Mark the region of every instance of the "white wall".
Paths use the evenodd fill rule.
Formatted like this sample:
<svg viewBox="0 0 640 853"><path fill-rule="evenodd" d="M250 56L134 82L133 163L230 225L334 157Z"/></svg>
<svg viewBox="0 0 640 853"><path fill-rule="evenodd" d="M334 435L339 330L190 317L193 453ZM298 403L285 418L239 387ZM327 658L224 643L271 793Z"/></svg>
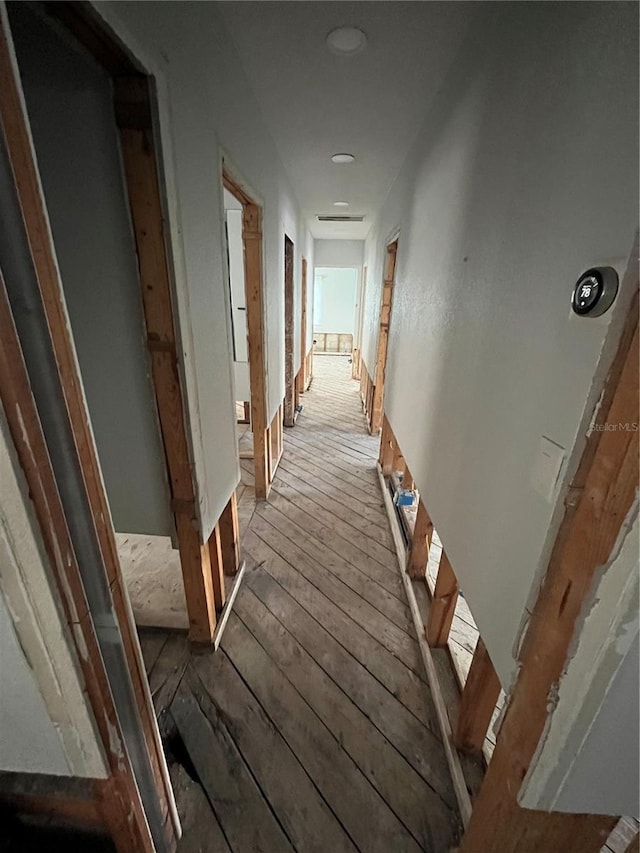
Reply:
<svg viewBox="0 0 640 853"><path fill-rule="evenodd" d="M94 5L156 80L172 249L176 264L176 287L181 326L199 505L204 535L208 535L239 479L235 430L232 353L223 236L224 211L221 180L221 156L264 208L263 224L266 298L268 418L272 418L284 395L284 233L293 240L295 249L295 370L300 366L300 285L301 257L307 257L313 270L313 243L301 220L297 203L215 3L98 2Z"/></svg>
<svg viewBox="0 0 640 853"><path fill-rule="evenodd" d="M314 239L315 264L319 267L361 267L364 261L365 241L361 240L340 240Z"/></svg>
<svg viewBox="0 0 640 853"><path fill-rule="evenodd" d="M234 399L238 401L251 401L248 357L247 322L247 310L245 292L244 248L242 232L242 205L228 191L224 190L228 267L233 339Z"/></svg>
<svg viewBox="0 0 640 853"><path fill-rule="evenodd" d="M594 375L606 369L629 294L622 292L612 312L599 319L581 319L569 313L570 290L581 272L594 264L628 256L638 220L637 57L637 9L632 4L484 4L483 23L474 27L439 95L425 119L424 127L386 202L367 247L368 283L364 359L370 372L374 364L384 245L399 229L399 249L384 406L503 683L509 685L525 609L547 560L561 505L558 486L547 499L531 483L543 435L571 453L584 440L586 414L594 402ZM566 459L558 482L562 485L572 465Z"/></svg>
<svg viewBox="0 0 640 853"><path fill-rule="evenodd" d="M3 411L0 407L0 770L105 778L106 768L93 717L86 698L86 690L67 626L62 622L60 605L41 537L28 497L28 489L18 464Z"/></svg>
<svg viewBox="0 0 640 853"><path fill-rule="evenodd" d="M314 314L313 325L314 331L343 334L354 334L356 302L358 292L359 272L358 268L338 268L316 267L314 281Z"/></svg>
<svg viewBox="0 0 640 853"><path fill-rule="evenodd" d="M86 398L115 529L121 532L171 535L173 528L165 462L150 371L135 248L121 166L109 78L92 59L72 48L49 24L22 4L12 5L10 19L31 129Z"/></svg>

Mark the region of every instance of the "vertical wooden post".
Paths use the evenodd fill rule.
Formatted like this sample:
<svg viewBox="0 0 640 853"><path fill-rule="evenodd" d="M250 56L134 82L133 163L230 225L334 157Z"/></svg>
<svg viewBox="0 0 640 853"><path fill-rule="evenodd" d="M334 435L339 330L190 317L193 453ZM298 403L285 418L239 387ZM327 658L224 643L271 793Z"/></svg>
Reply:
<svg viewBox="0 0 640 853"><path fill-rule="evenodd" d="M419 501L411 547L407 560L407 571L410 576L415 579L425 577L429 554L430 541L433 531L433 525L424 505L422 498Z"/></svg>
<svg viewBox="0 0 640 853"><path fill-rule="evenodd" d="M236 491L234 489L218 522L222 552L222 557L225 575L232 576L236 574L240 565L240 554L239 531Z"/></svg>
<svg viewBox="0 0 640 853"><path fill-rule="evenodd" d="M243 200L243 235L245 266L245 294L247 313L249 364L251 395L251 421L253 434L255 494L258 500L266 500L270 481L267 425L264 323L261 210L258 205ZM234 187L227 176L225 186Z"/></svg>
<svg viewBox="0 0 640 853"><path fill-rule="evenodd" d="M251 424L251 405L249 401L245 401L243 404L244 414L244 419L247 423Z"/></svg>
<svg viewBox="0 0 640 853"><path fill-rule="evenodd" d="M198 643L212 640L215 624L215 610L212 606L210 568L206 544L202 542L195 520L195 499L188 442L184 416L168 267L164 239L164 222L153 140L147 78L132 77L115 79L115 103L129 200L136 244L148 346L161 431L165 450L184 581L191 636Z"/></svg>
<svg viewBox="0 0 640 853"><path fill-rule="evenodd" d="M393 466L394 446L394 437L387 419L384 414L381 436L379 456L379 460L383 476L390 476Z"/></svg>
<svg viewBox="0 0 640 853"><path fill-rule="evenodd" d="M383 406L386 363L387 359L389 332L393 299L394 278L398 240L387 246L379 324L379 334L373 380L374 391L370 408L370 428L373 435L381 429Z"/></svg>
<svg viewBox="0 0 640 853"><path fill-rule="evenodd" d="M500 692L500 683L482 638L479 637L462 695L454 741L457 748L462 751L472 753L480 753Z"/></svg>
<svg viewBox="0 0 640 853"><path fill-rule="evenodd" d="M427 640L430 646L436 648L446 647L458 597L458 584L447 554L443 550L441 557L434 592L432 597L426 629Z"/></svg>
<svg viewBox="0 0 640 853"><path fill-rule="evenodd" d="M637 241L630 258L623 290L635 292L615 360L610 368L580 463L566 492L573 497L567 501L547 570L520 649L517 680L510 694L493 755L460 848L461 853L496 851L503 853L531 853L538 850L561 850L565 853L598 853L618 820L609 816L536 811L519 807L517 797L547 722L549 697L561 677L586 597L592 588L595 574L609 560L638 493L638 432L632 430L606 431L604 424L637 424L639 407L638 292Z"/></svg>
<svg viewBox="0 0 640 853"><path fill-rule="evenodd" d="M219 613L222 609L226 600L226 594L224 572L224 564L220 531L219 524L216 524L208 540L208 548L210 563L214 604L215 610Z"/></svg>

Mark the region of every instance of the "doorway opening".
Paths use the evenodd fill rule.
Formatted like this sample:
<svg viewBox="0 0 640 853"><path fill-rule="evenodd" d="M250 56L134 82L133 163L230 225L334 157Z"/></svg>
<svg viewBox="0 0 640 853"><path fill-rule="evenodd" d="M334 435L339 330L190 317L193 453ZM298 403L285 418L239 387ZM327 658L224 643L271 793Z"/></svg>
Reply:
<svg viewBox="0 0 640 853"><path fill-rule="evenodd" d="M296 388L294 368L294 244L286 234L284 240L284 310L285 327L284 331L285 347L285 385L284 408L284 427L294 427L297 414Z"/></svg>
<svg viewBox="0 0 640 853"><path fill-rule="evenodd" d="M385 373L388 351L389 331L392 313L397 249L398 245L398 238L387 245L384 263L383 284L379 318L379 329L373 380L368 372L365 365L361 364L361 396L371 434L377 434L381 431L383 416Z"/></svg>
<svg viewBox="0 0 640 853"><path fill-rule="evenodd" d="M253 460L253 435L251 429L251 390L249 364L249 352L245 282L244 248L242 230L242 203L228 189L224 188L225 231L227 256L227 267L230 299L233 354L234 393L238 450L240 459Z"/></svg>
<svg viewBox="0 0 640 853"><path fill-rule="evenodd" d="M337 355L352 358L356 325L356 311L360 272L357 267L316 267L314 279L314 354L319 355Z"/></svg>
<svg viewBox="0 0 640 853"><path fill-rule="evenodd" d="M249 422L250 439L244 423L239 423L239 442L244 442L244 451L253 459L255 499L266 500L272 477L273 442L280 444L277 434L278 430L267 424L263 280L262 209L234 177L228 167L224 166L222 175L225 201L225 212L229 257L229 271L234 342L234 366L236 386L236 421ZM240 444L241 457L243 448Z"/></svg>

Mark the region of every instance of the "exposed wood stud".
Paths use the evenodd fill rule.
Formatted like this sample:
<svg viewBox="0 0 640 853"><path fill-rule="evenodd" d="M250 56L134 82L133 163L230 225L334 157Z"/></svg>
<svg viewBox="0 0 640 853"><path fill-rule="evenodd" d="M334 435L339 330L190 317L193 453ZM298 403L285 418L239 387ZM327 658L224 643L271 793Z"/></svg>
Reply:
<svg viewBox="0 0 640 853"><path fill-rule="evenodd" d="M447 554L444 550L441 555L437 576L429 613L429 619L426 628L427 639L431 647L442 648L446 647L458 597L458 584Z"/></svg>
<svg viewBox="0 0 640 853"><path fill-rule="evenodd" d="M225 575L232 576L236 574L240 565L240 551L237 497L234 489L218 522L222 551L222 556Z"/></svg>
<svg viewBox="0 0 640 853"><path fill-rule="evenodd" d="M374 390L368 410L370 414L370 425L371 433L377 433L381 428L383 412L384 386L389 334L393 299L394 279L398 241L396 240L387 247L379 323L379 332L373 382Z"/></svg>
<svg viewBox="0 0 640 853"><path fill-rule="evenodd" d="M242 233L244 249L245 283L245 296L251 400L251 421L253 437L255 492L257 500L265 500L268 493L270 481L266 395L266 370L264 324L262 210L234 179L228 170L224 167L222 177L224 187L242 203Z"/></svg>
<svg viewBox="0 0 640 853"><path fill-rule="evenodd" d="M425 578L429 552L430 543L433 532L433 525L424 505L422 498L419 499L415 525L411 546L407 560L407 573L413 578Z"/></svg>
<svg viewBox="0 0 640 853"><path fill-rule="evenodd" d="M215 628L215 610L211 607L210 566L206 549L194 520L195 497L180 378L176 356L176 342L169 272L165 248L163 215L152 130L141 125L136 107L140 105L143 115L147 115L150 98L148 80L137 78L118 78L114 83L115 99L126 180L137 251L143 305L148 341L155 343L150 349L152 374L163 441L165 449L185 590L192 639L198 643L212 638Z"/></svg>
<svg viewBox="0 0 640 853"><path fill-rule="evenodd" d="M189 636L192 641L199 644L206 644L212 641L215 630L216 619L211 564L208 543L202 543L195 527L195 521L187 515L180 513L175 516L179 549L189 622Z"/></svg>
<svg viewBox="0 0 640 853"><path fill-rule="evenodd" d="M224 563L220 530L219 524L216 524L208 540L208 550L211 569L213 596L215 610L219 613L224 606L226 599L226 593L224 571Z"/></svg>
<svg viewBox="0 0 640 853"><path fill-rule="evenodd" d="M379 459L383 474L386 478L392 474L395 445L395 439L385 414L383 417L383 425L381 437L380 454Z"/></svg>
<svg viewBox="0 0 640 853"><path fill-rule="evenodd" d="M457 748L464 752L481 753L482 747L500 692L500 683L483 641L479 636L465 686L463 690L454 740Z"/></svg>
<svg viewBox="0 0 640 853"><path fill-rule="evenodd" d="M611 816L538 812L518 807L517 797L548 717L548 698L560 678L575 634L576 623L593 582L595 572L609 559L638 491L638 431L611 431L594 429L590 432L580 464L568 491L578 496L566 506L543 584L533 611L519 656L518 676L510 695L487 776L475 802L471 821L461 843L461 853L476 853L480 850L504 853L527 853L547 849L561 850L565 853L598 853L618 821ZM638 388L638 249L636 240L626 275L627 286L635 291L620 345L598 405L595 427L609 423L637 423L639 419Z"/></svg>

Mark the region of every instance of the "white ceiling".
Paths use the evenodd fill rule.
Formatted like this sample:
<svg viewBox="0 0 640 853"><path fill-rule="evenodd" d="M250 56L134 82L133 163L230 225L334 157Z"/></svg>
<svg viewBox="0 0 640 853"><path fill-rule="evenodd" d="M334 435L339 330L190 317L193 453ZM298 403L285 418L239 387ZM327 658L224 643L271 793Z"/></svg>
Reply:
<svg viewBox="0 0 640 853"><path fill-rule="evenodd" d="M271 2L223 2L219 4L242 63L315 238L363 239L395 178L432 100L454 59L471 18L473 3L459 2ZM354 57L338 56L329 51L324 40L329 31L339 26L357 26L368 36L367 49ZM318 223L314 217L318 214L365 214L365 223L343 225ZM356 157L355 164L335 166L329 158L336 152L352 152ZM348 200L350 207L343 210L332 205L335 200Z"/></svg>

